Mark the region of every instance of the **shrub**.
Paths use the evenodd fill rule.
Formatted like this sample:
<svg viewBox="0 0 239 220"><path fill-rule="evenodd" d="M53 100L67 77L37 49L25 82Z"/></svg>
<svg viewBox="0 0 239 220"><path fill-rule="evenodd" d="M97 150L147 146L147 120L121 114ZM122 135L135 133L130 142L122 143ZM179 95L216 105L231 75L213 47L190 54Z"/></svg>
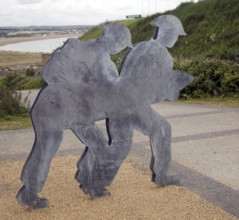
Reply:
<svg viewBox="0 0 239 220"><path fill-rule="evenodd" d="M235 63L228 61L213 59L201 59L199 60L194 60L185 62L181 61L176 61L175 65L175 69L179 69L189 73L194 76L194 80L191 84L181 91L181 98L197 98L230 96L239 97L239 65Z"/></svg>
<svg viewBox="0 0 239 220"><path fill-rule="evenodd" d="M2 84L6 86L8 88L12 90L18 89L18 85L25 77L19 74L13 73L9 73L9 75L8 73L4 79L3 78Z"/></svg>
<svg viewBox="0 0 239 220"><path fill-rule="evenodd" d="M18 93L13 90L8 88L4 85L0 85L0 117L3 118L9 116L9 115L14 116L26 116L28 113L28 109L20 104L21 98L21 93Z"/></svg>
<svg viewBox="0 0 239 220"><path fill-rule="evenodd" d="M14 73L10 73L6 75L6 76L2 81L2 85L4 85L10 89L15 90L32 89L41 88L44 86L44 82L41 77L40 75L39 75L32 77L22 75Z"/></svg>
<svg viewBox="0 0 239 220"><path fill-rule="evenodd" d="M30 80L22 85L21 88L24 89L32 89L41 88L43 87L45 83L42 79L40 75L39 75L35 77L34 77Z"/></svg>
<svg viewBox="0 0 239 220"><path fill-rule="evenodd" d="M28 67L26 71L26 76L34 76L35 74L35 69L31 66L32 67Z"/></svg>

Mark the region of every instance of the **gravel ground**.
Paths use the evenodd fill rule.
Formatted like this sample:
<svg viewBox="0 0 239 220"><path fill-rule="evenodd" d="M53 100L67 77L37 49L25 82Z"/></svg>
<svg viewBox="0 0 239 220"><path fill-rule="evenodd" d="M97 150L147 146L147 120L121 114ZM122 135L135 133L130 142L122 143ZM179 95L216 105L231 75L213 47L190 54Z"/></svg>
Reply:
<svg viewBox="0 0 239 220"><path fill-rule="evenodd" d="M19 205L15 198L16 193L21 185L19 178L24 161L0 161L0 219L3 220L24 220L33 219L42 220L65 219L69 220L74 219L85 219L89 220L100 219L109 220L116 219L148 219L152 220L167 219L184 219L182 220L201 219L207 220L215 219L220 220L238 219L206 201L194 193L182 187L174 186L160 188L150 182L150 178L149 173L140 170L128 161L124 163L112 185L109 188L112 196L93 200L79 190L78 183L73 179L76 169L75 164L77 160L78 156L58 156L53 160L50 172L46 184L40 196L49 198L50 203L50 207L45 209L33 210L33 211Z"/></svg>

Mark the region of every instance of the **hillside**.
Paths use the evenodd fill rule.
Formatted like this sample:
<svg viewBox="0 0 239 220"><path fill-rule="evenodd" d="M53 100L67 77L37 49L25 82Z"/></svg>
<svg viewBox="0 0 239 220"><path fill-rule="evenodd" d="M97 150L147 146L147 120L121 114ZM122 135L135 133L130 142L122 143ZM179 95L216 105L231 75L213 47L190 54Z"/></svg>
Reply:
<svg viewBox="0 0 239 220"><path fill-rule="evenodd" d="M239 18L238 14L239 10L239 0L202 0L197 3L190 2L188 3L183 3L174 10L165 12L164 14L171 14L177 16L182 22L187 35L186 37L181 37L175 47L171 52L177 56L190 58L199 56L227 58L232 54L239 54ZM154 30L150 23L153 19L162 14L155 14L155 15L140 19L134 20L123 21L129 28L131 30L133 43L145 40L151 38ZM83 39L90 39L98 37L100 34L99 27L96 27L84 36Z"/></svg>
<svg viewBox="0 0 239 220"><path fill-rule="evenodd" d="M185 3L180 5L176 10L172 11L172 14L180 18L185 28L186 33L188 34L187 37L181 39L180 43L175 51L176 54L181 54L185 57L186 56L194 56L198 55L209 56L217 56L226 58L232 54L239 53L239 0L204 0L197 3Z"/></svg>
<svg viewBox="0 0 239 220"><path fill-rule="evenodd" d="M207 98L218 97L223 98L234 97L238 101L239 93L239 18L238 14L239 10L239 0L200 0L196 3L190 2L182 4L174 10L165 12L164 14L171 14L177 16L182 22L187 36L180 37L176 45L169 51L175 59L175 69L179 69L189 73L194 76L194 81L180 93L181 97L185 99L194 98ZM145 18L120 21L129 27L132 35L132 40L134 44L152 38L154 30L150 23L154 18L163 14L156 14ZM97 26L82 37L82 40L87 40L99 37L101 33L101 27ZM112 56L112 60L119 66L123 56L124 52L116 56Z"/></svg>

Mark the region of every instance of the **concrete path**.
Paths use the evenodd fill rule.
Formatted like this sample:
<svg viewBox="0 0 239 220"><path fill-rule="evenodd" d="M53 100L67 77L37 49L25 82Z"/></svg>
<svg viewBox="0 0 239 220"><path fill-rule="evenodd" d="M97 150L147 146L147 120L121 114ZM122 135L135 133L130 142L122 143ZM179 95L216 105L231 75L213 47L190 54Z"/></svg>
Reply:
<svg viewBox="0 0 239 220"><path fill-rule="evenodd" d="M239 217L239 128L239 108L224 108L196 105L175 104L169 103L163 103L154 106L157 111L167 118L171 125L173 130L172 147L172 154L173 160L170 171L172 175L176 175L180 180L182 186L186 187L195 192L212 203L222 208L226 211L238 217ZM138 161L149 161L150 155L150 150L148 145L148 150L143 150L147 146L148 142L142 140L140 143L135 143L133 150L140 160ZM144 169L148 166L148 162L143 164ZM141 148L141 150L134 150L136 147Z"/></svg>
<svg viewBox="0 0 239 220"><path fill-rule="evenodd" d="M172 127L172 153L173 161L170 169L170 173L180 178L181 184L205 198L212 203L222 208L226 211L238 217L239 217L239 134L239 108L227 108L198 105L193 105L164 102L156 105L152 107L169 121ZM34 134L32 128L27 130L5 131L0 131L0 160L7 160L26 159L32 146L34 139ZM133 148L128 158L137 166L149 170L150 155L151 155L148 138L135 130ZM71 131L65 131L64 138L57 155L66 154L81 154L84 147ZM97 124L104 130L104 122L102 121Z"/></svg>

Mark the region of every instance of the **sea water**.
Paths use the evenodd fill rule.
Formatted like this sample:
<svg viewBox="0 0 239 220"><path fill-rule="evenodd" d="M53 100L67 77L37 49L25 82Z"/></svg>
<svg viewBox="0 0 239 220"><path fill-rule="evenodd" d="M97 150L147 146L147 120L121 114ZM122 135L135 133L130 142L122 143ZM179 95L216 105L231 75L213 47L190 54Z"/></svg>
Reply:
<svg viewBox="0 0 239 220"><path fill-rule="evenodd" d="M49 39L30 41L17 43L5 45L0 47L0 50L9 51L28 52L38 52L47 53L51 53L56 49L59 47L61 47L68 38L64 37L65 38L59 38Z"/></svg>

